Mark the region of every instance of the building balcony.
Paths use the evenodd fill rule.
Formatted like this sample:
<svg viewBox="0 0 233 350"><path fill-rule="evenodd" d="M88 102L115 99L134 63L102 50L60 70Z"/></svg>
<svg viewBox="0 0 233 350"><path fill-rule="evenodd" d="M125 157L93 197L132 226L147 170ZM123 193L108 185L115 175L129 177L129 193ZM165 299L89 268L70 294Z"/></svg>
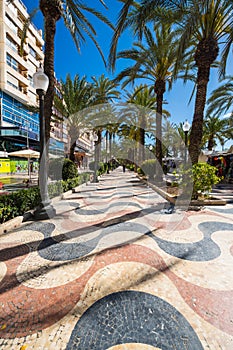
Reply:
<svg viewBox="0 0 233 350"><path fill-rule="evenodd" d="M27 78L26 71L22 71L23 70L16 71L16 70L9 66L7 66L7 72L14 77L19 81L19 85L25 85L23 86L28 87L29 83L29 82ZM23 74L21 73L23 72Z"/></svg>

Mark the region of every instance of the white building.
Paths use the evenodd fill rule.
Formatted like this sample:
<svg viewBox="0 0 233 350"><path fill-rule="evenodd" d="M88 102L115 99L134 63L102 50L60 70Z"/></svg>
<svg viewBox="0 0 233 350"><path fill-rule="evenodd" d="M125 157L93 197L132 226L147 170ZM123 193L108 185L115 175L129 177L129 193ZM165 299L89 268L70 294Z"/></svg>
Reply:
<svg viewBox="0 0 233 350"><path fill-rule="evenodd" d="M6 155L5 151L9 152L18 149L29 146L39 149L39 113L28 110L27 105L38 105L38 97L33 86L33 75L44 59L44 55L43 51L44 41L42 35L42 30L38 30L32 23L29 24L23 46L22 40L24 25L29 16L27 9L21 0L16 0L10 4L7 0L0 0L0 128L0 153L0 157ZM51 132L51 145L54 153L58 153L61 155L67 142L67 136L62 132L59 138L57 133L56 138ZM18 130L9 129L14 126L18 127Z"/></svg>

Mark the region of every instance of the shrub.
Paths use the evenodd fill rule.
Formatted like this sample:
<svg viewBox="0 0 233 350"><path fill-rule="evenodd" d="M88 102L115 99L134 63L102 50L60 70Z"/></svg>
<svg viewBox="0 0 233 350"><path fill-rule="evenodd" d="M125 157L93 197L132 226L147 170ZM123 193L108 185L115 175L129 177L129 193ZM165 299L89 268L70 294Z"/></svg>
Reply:
<svg viewBox="0 0 233 350"><path fill-rule="evenodd" d="M183 172L183 178L186 183L183 185L189 186L193 185L192 192L192 197L193 199L197 199L199 195L204 195L202 196L208 197L209 196L209 192L211 192L213 185L214 185L221 181L222 178L218 177L216 174L216 167L209 165L210 164L199 162L201 163L194 164L191 169L188 170Z"/></svg>
<svg viewBox="0 0 233 350"><path fill-rule="evenodd" d="M98 174L96 175L101 175L105 173L106 172L105 168L106 170L105 165L103 162L99 162L98 167Z"/></svg>
<svg viewBox="0 0 233 350"><path fill-rule="evenodd" d="M48 189L49 197L52 198L61 194L62 192L63 194L63 187L62 180L48 184Z"/></svg>
<svg viewBox="0 0 233 350"><path fill-rule="evenodd" d="M78 176L78 172L77 168L74 162L68 159L65 159L63 164L62 173L62 180L67 181L65 180L71 179Z"/></svg>
<svg viewBox="0 0 233 350"><path fill-rule="evenodd" d="M126 168L129 169L130 171L134 171L136 166L136 164L132 163L128 164L127 163Z"/></svg>
<svg viewBox="0 0 233 350"><path fill-rule="evenodd" d="M11 219L17 216L20 216L31 209L35 208L40 202L40 194L39 189L40 188L37 187L33 188L25 189L14 192L7 195L2 195L0 198L0 222L2 223Z"/></svg>
<svg viewBox="0 0 233 350"><path fill-rule="evenodd" d="M61 180L62 178L62 171L64 162L64 158L60 158L56 159L53 159L49 160L49 171L48 173L49 177L53 180Z"/></svg>
<svg viewBox="0 0 233 350"><path fill-rule="evenodd" d="M100 175L106 172L107 170L107 163L99 162L97 165L97 175ZM89 168L90 170L95 171L95 162L93 161L89 163Z"/></svg>
<svg viewBox="0 0 233 350"><path fill-rule="evenodd" d="M144 175L144 174L143 170L139 167L137 169L137 173L140 175Z"/></svg>
<svg viewBox="0 0 233 350"><path fill-rule="evenodd" d="M142 163L141 168L142 172L147 176L150 178L148 179L153 179L156 172L156 160L154 159L148 159L150 160L146 160Z"/></svg>

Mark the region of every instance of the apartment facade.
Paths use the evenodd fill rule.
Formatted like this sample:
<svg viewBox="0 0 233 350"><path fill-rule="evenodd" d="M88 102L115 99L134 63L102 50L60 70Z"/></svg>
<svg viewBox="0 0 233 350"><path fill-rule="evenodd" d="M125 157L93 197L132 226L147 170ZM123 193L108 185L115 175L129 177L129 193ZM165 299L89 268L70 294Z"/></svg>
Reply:
<svg viewBox="0 0 233 350"><path fill-rule="evenodd" d="M8 152L28 147L39 150L39 117L38 113L27 107L38 105L38 97L33 86L33 75L44 59L43 47L44 43L41 30L39 30L31 23L28 28L26 38L22 48L21 41L25 21L28 17L27 9L21 0L15 0L12 4L5 0L0 0L0 157L6 156ZM51 151L60 155L64 155L65 144L67 141L67 131L62 127L63 131L55 136L51 133ZM12 129L15 127L19 129Z"/></svg>

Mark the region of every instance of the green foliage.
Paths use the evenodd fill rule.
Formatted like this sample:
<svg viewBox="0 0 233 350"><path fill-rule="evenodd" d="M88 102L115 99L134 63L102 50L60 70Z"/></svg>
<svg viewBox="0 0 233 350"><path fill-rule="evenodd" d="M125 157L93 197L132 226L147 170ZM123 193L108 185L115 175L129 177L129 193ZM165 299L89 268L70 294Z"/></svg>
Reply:
<svg viewBox="0 0 233 350"><path fill-rule="evenodd" d="M97 175L101 175L105 173L107 170L107 163L99 162L97 165ZM93 161L94 162L90 162L89 165L89 169L93 171L95 171L95 162Z"/></svg>
<svg viewBox="0 0 233 350"><path fill-rule="evenodd" d="M98 171L97 175L101 175L105 173L107 170L107 166L106 168L105 163L101 162L99 162L98 167Z"/></svg>
<svg viewBox="0 0 233 350"><path fill-rule="evenodd" d="M156 160L154 159L148 159L150 160L146 160L142 163L141 168L141 169L144 174L145 175L149 177L149 179L153 179L156 172Z"/></svg>
<svg viewBox="0 0 233 350"><path fill-rule="evenodd" d="M137 169L137 173L140 175L144 175L144 174L143 170L139 167Z"/></svg>
<svg viewBox="0 0 233 350"><path fill-rule="evenodd" d="M14 213L12 213L12 208L8 205L0 202L0 222L1 224L9 220L13 217L15 217Z"/></svg>
<svg viewBox="0 0 233 350"><path fill-rule="evenodd" d="M41 200L39 187L31 187L33 188L24 189L4 195L0 195L0 222L1 224L17 216L23 216L26 212L35 208L39 205ZM90 177L90 173L83 173L72 179L68 179L67 181L63 181L63 180L48 184L48 190L50 198L52 198L59 195L63 192L65 192L79 185L88 181Z"/></svg>
<svg viewBox="0 0 233 350"><path fill-rule="evenodd" d="M49 160L49 170L48 174L51 179L54 180L61 180L62 178L62 172L64 160L63 158L59 158L57 159L53 159Z"/></svg>
<svg viewBox="0 0 233 350"><path fill-rule="evenodd" d="M119 166L121 166L125 165L126 168L131 171L135 171L134 170L136 166L137 165L133 162L127 159L119 158L117 160Z"/></svg>
<svg viewBox="0 0 233 350"><path fill-rule="evenodd" d="M126 167L126 168L130 170L130 171L134 171L135 167L135 164L132 163L128 164L127 162Z"/></svg>
<svg viewBox="0 0 233 350"><path fill-rule="evenodd" d="M65 181L72 178L77 177L78 173L77 167L76 166L74 162L68 159L65 159L62 158L58 159L54 159L50 160L49 165L49 177L53 180L63 180Z"/></svg>
<svg viewBox="0 0 233 350"><path fill-rule="evenodd" d="M0 223L6 222L6 221L11 219L17 216L22 216L23 214L31 209L35 208L40 202L40 194L39 189L37 186L36 188L32 188L20 190L7 195L2 195L0 198Z"/></svg>
<svg viewBox="0 0 233 350"><path fill-rule="evenodd" d="M62 170L62 179L65 181L69 179L71 179L77 177L78 173L77 167L76 167L75 163L68 159L65 159L64 162Z"/></svg>
<svg viewBox="0 0 233 350"><path fill-rule="evenodd" d="M213 185L214 185L221 181L221 178L216 175L216 167L209 165L210 164L199 162L201 163L194 164L190 170L184 171L183 176L183 177L187 183L188 184L192 184L193 187L192 192L192 198L197 200L198 196L203 196L207 197L209 196L209 192L211 192Z"/></svg>
<svg viewBox="0 0 233 350"><path fill-rule="evenodd" d="M49 197L52 198L61 194L62 192L63 194L63 181L61 180L59 181L58 181L51 183L48 185L48 189Z"/></svg>

